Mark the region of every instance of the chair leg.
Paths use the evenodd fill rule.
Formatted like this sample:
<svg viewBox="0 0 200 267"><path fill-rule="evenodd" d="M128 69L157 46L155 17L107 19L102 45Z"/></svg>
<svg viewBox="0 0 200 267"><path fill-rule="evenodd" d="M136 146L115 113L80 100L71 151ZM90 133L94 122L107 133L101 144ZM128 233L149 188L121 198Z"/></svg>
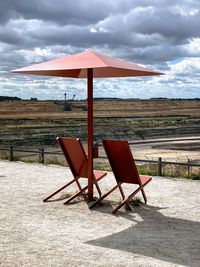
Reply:
<svg viewBox="0 0 200 267"><path fill-rule="evenodd" d="M75 177L75 181L79 190L80 190L81 192L82 188L77 177Z"/></svg>
<svg viewBox="0 0 200 267"><path fill-rule="evenodd" d="M110 190L104 194L96 201L89 207L91 209L101 201L107 196L111 193L118 188L118 184Z"/></svg>
<svg viewBox="0 0 200 267"><path fill-rule="evenodd" d="M96 180L97 179L94 179L94 183L98 192L100 197L101 197L102 193L98 184Z"/></svg>
<svg viewBox="0 0 200 267"><path fill-rule="evenodd" d="M88 186L86 186L82 188L77 178L73 179L75 180L78 187L80 191L78 192L67 200L67 201L63 203L65 205L72 201L73 199L82 194L84 194L82 193L88 189ZM99 187L96 179L93 179L93 183L95 184L99 194L101 197L101 191ZM98 179L99 180L102 178Z"/></svg>
<svg viewBox="0 0 200 267"><path fill-rule="evenodd" d="M141 190L145 191L143 189L143 185L142 187L140 187L137 189L125 199L114 209L113 209L112 213L115 214L125 203L129 201Z"/></svg>
<svg viewBox="0 0 200 267"><path fill-rule="evenodd" d="M72 201L72 200L82 194L83 194L83 192L87 190L88 186L85 186L85 187L81 189L81 190L71 197L65 202L63 204L65 205Z"/></svg>
<svg viewBox="0 0 200 267"><path fill-rule="evenodd" d="M123 183L118 183L119 187L119 190L122 196L122 200L126 199L125 198L125 195L121 185Z"/></svg>
<svg viewBox="0 0 200 267"><path fill-rule="evenodd" d="M145 205L147 203L147 199L146 195L144 191L144 189L141 189L142 194L144 199Z"/></svg>
<svg viewBox="0 0 200 267"><path fill-rule="evenodd" d="M68 183L53 193L44 199L43 198L43 202L46 202L52 197L64 189L70 185L74 182L75 182L75 179L72 180Z"/></svg>

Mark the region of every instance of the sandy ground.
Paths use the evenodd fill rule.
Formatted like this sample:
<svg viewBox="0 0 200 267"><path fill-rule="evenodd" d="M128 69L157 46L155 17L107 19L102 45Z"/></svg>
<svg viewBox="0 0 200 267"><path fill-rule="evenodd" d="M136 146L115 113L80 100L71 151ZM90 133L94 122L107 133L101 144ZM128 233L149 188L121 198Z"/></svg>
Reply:
<svg viewBox="0 0 200 267"><path fill-rule="evenodd" d="M153 148L152 145L134 145L136 146L132 146L134 157L140 159L149 159L158 160L159 157L162 157L163 160L168 161L177 161L182 162L180 161L187 162L188 159L193 160L199 160L200 158L200 151L185 150L184 149L180 150L163 148Z"/></svg>
<svg viewBox="0 0 200 267"><path fill-rule="evenodd" d="M193 160L199 160L200 158L200 149L196 149L200 147L200 137L198 136L187 136L189 137L166 138L161 138L144 140L144 143L140 143L141 141L142 140L138 141L139 143L138 145L136 140L134 145L132 143L131 147L134 158L139 159L159 160L157 159L161 156L163 160L168 161L172 161L187 162L188 159ZM99 148L100 155L105 156L105 152L102 145ZM178 145L179 149L175 149ZM175 147L171 150L170 147ZM189 149L185 149L188 148L189 146ZM130 142L131 144L131 139Z"/></svg>
<svg viewBox="0 0 200 267"><path fill-rule="evenodd" d="M115 216L110 212L119 200L119 193L115 193L104 201L103 205L91 210L82 198L67 206L63 205L63 193L53 202L43 203L42 199L52 191L65 183L71 176L69 169L63 167L0 161L0 194L1 198L0 221L0 266L4 267L55 266L131 266L200 266L200 213L199 209L200 199L200 182L178 179L171 179L159 177L154 177L151 183L145 187L148 199L148 205L141 205L128 211L123 208ZM109 173L99 184L104 191L114 183L113 175ZM75 187L71 187L70 192L76 191Z"/></svg>

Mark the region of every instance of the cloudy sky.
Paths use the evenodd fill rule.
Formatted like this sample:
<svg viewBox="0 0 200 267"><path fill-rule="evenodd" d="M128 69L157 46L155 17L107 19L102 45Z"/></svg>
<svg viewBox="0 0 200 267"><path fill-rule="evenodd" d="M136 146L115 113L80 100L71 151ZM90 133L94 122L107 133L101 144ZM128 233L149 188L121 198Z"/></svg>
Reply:
<svg viewBox="0 0 200 267"><path fill-rule="evenodd" d="M77 99L86 98L86 80L51 78L35 76L25 76L17 74L11 74L10 70L45 61L58 57L83 51L89 49L148 67L166 73L162 76L141 78L101 79L96 79L94 83L94 97L101 97L144 98L159 97L184 98L200 98L200 0L194 0L65 0L0 0L0 95L18 96L24 98L36 97L40 99L62 99L65 92L70 99L75 93Z"/></svg>

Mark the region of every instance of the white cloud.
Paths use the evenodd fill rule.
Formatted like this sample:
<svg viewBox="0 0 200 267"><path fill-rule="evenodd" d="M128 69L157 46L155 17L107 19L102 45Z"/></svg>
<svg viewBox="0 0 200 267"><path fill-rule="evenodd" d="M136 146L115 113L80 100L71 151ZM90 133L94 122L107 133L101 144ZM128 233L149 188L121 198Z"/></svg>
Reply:
<svg viewBox="0 0 200 267"><path fill-rule="evenodd" d="M189 50L191 54L195 55L200 56L200 38L192 38L189 42L188 46L187 44L187 49Z"/></svg>

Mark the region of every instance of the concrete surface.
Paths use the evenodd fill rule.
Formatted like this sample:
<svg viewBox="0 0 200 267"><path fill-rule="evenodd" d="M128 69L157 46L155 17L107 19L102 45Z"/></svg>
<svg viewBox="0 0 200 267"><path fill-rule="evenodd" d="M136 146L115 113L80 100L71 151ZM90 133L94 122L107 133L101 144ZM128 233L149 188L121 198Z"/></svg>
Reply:
<svg viewBox="0 0 200 267"><path fill-rule="evenodd" d="M153 181L145 187L149 205L142 204L138 207L133 207L130 212L122 208L115 216L110 212L120 199L119 192L115 192L104 201L102 205L90 210L86 202L81 198L66 206L62 204L66 196L77 190L72 186L67 194L61 193L53 202L43 203L42 199L70 179L71 175L68 168L56 166L48 166L37 164L29 164L17 162L0 161L0 194L1 198L0 219L0 266L5 267L62 266L143 266L147 267L156 266L200 266L200 182L180 179L172 179L160 177L153 177ZM109 188L114 182L114 176L110 173L101 181L100 185L103 191ZM142 200L142 195L138 195Z"/></svg>

